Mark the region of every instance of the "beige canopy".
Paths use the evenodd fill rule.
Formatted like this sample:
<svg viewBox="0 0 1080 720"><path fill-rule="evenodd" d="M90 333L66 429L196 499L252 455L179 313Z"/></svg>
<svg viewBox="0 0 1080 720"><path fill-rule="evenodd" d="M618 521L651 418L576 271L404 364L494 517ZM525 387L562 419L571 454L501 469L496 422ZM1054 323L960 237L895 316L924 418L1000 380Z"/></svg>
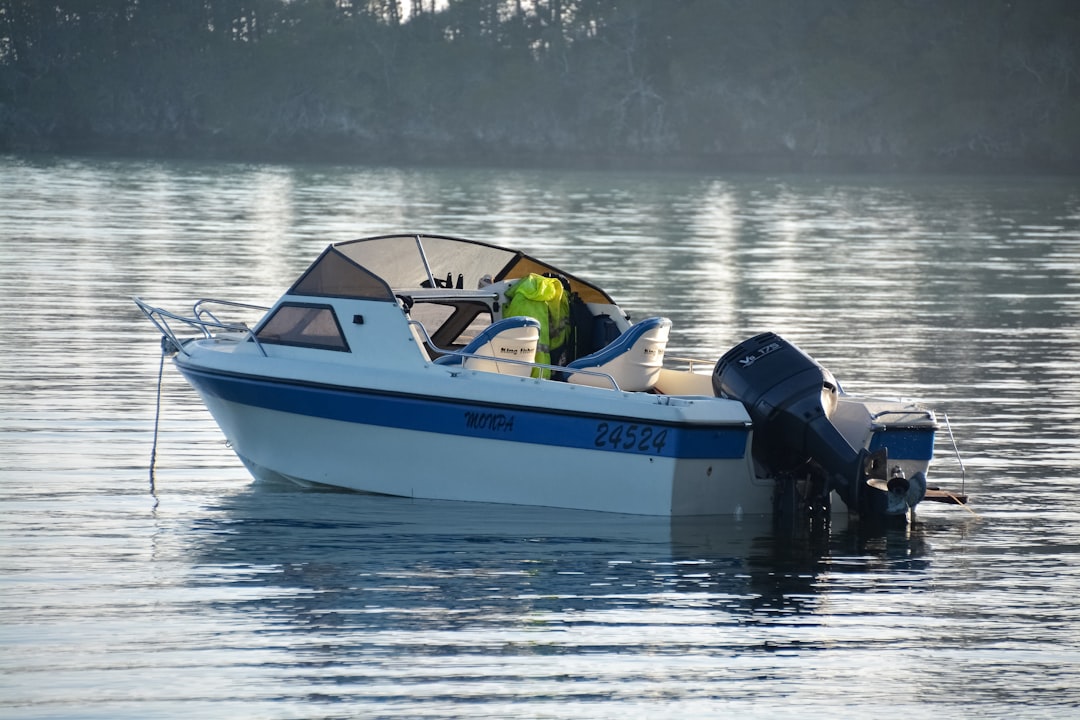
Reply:
<svg viewBox="0 0 1080 720"><path fill-rule="evenodd" d="M289 294L362 298L393 301L395 293L422 287L456 287L477 289L485 275L494 281L518 278L531 273L549 273L566 278L572 290L586 302L615 304L605 291L558 268L521 252L481 242L441 236L415 234L382 236L342 242L329 246L290 289Z"/></svg>

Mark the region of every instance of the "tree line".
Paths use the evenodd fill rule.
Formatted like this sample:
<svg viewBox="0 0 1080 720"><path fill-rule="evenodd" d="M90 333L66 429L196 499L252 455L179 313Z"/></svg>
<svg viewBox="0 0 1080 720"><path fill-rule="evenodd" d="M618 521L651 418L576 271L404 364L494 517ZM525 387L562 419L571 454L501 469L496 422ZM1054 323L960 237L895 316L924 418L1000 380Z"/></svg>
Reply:
<svg viewBox="0 0 1080 720"><path fill-rule="evenodd" d="M1055 0L0 0L0 151L98 152L263 159L606 165L767 169L1026 171L1080 171L1080 1Z"/></svg>

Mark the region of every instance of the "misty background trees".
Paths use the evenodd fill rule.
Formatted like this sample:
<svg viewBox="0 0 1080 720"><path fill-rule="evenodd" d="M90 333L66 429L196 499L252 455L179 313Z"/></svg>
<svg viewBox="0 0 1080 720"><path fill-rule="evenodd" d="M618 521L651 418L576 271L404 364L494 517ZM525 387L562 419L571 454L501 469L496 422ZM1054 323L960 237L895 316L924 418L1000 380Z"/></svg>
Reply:
<svg viewBox="0 0 1080 720"><path fill-rule="evenodd" d="M1080 171L1080 1L1062 0L0 0L0 151L110 152L241 158L405 162L550 163L763 169Z"/></svg>

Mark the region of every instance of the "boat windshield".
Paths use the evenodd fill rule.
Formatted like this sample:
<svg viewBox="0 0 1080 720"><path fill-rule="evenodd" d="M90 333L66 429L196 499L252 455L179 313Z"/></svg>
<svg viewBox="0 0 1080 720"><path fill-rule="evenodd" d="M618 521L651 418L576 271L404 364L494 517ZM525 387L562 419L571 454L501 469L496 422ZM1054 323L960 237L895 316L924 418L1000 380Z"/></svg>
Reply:
<svg viewBox="0 0 1080 720"><path fill-rule="evenodd" d="M593 285L518 251L474 241L432 235L392 235L343 242L330 246L304 274L290 290L292 294L316 295L393 300L395 292L411 290L419 287L436 288L477 289L489 282L522 277L531 272L542 274L549 273L564 277L585 302L614 303L605 292Z"/></svg>

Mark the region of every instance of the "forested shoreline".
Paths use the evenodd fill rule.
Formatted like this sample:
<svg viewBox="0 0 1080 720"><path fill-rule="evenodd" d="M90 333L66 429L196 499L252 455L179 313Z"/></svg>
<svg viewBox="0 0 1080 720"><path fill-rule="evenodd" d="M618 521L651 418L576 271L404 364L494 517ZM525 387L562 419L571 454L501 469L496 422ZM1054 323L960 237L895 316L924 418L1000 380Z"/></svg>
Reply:
<svg viewBox="0 0 1080 720"><path fill-rule="evenodd" d="M1071 0L268 0L0 0L0 151L128 154L241 159L413 163L452 163L841 171L1080 172L1080 2Z"/></svg>

